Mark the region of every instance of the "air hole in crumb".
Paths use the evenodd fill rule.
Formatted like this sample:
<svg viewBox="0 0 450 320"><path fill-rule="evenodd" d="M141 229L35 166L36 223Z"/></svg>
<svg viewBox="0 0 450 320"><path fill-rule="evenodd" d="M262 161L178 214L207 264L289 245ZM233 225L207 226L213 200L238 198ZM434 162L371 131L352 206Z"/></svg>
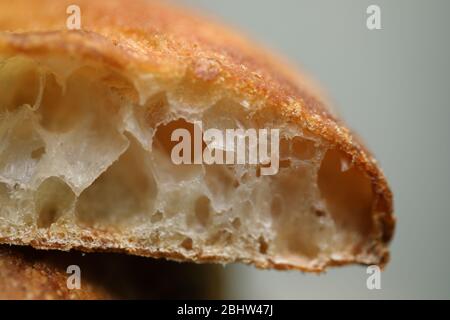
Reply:
<svg viewBox="0 0 450 320"><path fill-rule="evenodd" d="M314 212L317 217L322 217L326 215L326 213L323 209L317 208L313 208Z"/></svg>
<svg viewBox="0 0 450 320"><path fill-rule="evenodd" d="M26 58L22 56L17 56L2 61L0 79L0 101L0 113L4 110L13 111L24 105L34 106L38 101L39 93L41 88L39 71L35 63L32 59Z"/></svg>
<svg viewBox="0 0 450 320"><path fill-rule="evenodd" d="M241 220L238 218L234 218L232 222L232 226L236 229L239 229L241 226Z"/></svg>
<svg viewBox="0 0 450 320"><path fill-rule="evenodd" d="M31 152L31 158L37 160L38 160L44 155L46 151L45 147L41 147L36 149Z"/></svg>
<svg viewBox="0 0 450 320"><path fill-rule="evenodd" d="M43 93L42 102L37 112L39 116L39 121L42 127L49 131L56 132L67 132L78 124L84 115L83 110L87 109L92 111L89 107L93 106L94 103L100 99L97 95L99 92L92 88L88 75L83 75L82 68L73 73L67 80L65 92L53 74L48 74L46 78L46 82ZM87 91L91 94L86 94Z"/></svg>
<svg viewBox="0 0 450 320"><path fill-rule="evenodd" d="M194 142L195 138L194 134L195 126L196 125L181 118L170 122L166 124L162 124L158 126L156 131L155 136L153 143L153 148L160 150L170 157L175 146L179 144L184 141L181 137L178 141L172 141L172 135L175 130L180 129L186 130L190 134L188 135L191 140L185 143L191 147L190 154L190 164L194 164L195 148L195 144ZM202 153L206 147L206 143L204 142L202 137ZM183 154L184 148L180 152L179 156L182 157L185 155Z"/></svg>
<svg viewBox="0 0 450 320"><path fill-rule="evenodd" d="M209 224L210 218L210 202L209 198L205 196L200 196L197 200L195 204L195 213L197 220L202 226L206 226Z"/></svg>
<svg viewBox="0 0 450 320"><path fill-rule="evenodd" d="M163 219L163 215L162 212L158 211L154 213L151 218L151 223L156 223L162 220Z"/></svg>
<svg viewBox="0 0 450 320"><path fill-rule="evenodd" d="M182 247L187 250L192 250L193 246L193 241L192 239L188 237L189 238L185 238L181 244Z"/></svg>
<svg viewBox="0 0 450 320"><path fill-rule="evenodd" d="M35 198L36 208L38 216L37 221L37 226L40 228L48 228L60 218L64 214L69 211L75 200L75 195L69 186L65 182L60 179L55 177L52 177L47 179L41 184L36 192Z"/></svg>
<svg viewBox="0 0 450 320"><path fill-rule="evenodd" d="M152 144L152 157L158 169L155 173L161 180L170 181L170 180L177 181L191 180L198 176L202 170L201 164L194 164L195 156L194 148L195 142L194 132L195 128L193 123L188 122L183 119L178 119L165 124L160 124L156 129ZM178 129L183 135L176 141L172 141L172 134ZM182 162L179 164L174 164L174 156ZM206 145L203 141L203 150ZM197 159L200 163L202 159Z"/></svg>
<svg viewBox="0 0 450 320"><path fill-rule="evenodd" d="M149 156L138 142L130 136L127 136L130 142L129 148L86 189L82 192L77 201L75 214L77 221L80 225L87 226L115 227L118 228L135 224L139 224L141 218L154 210L154 202L158 192L157 185L152 172L149 167Z"/></svg>
<svg viewBox="0 0 450 320"><path fill-rule="evenodd" d="M262 236L260 236L258 240L259 244L259 252L263 254L266 254L268 249L268 244L264 237Z"/></svg>
<svg viewBox="0 0 450 320"><path fill-rule="evenodd" d="M39 213L39 217L37 223L38 228L46 228L50 227L50 225L56 221L58 217L58 212L56 208L52 206L50 207L46 207L41 209Z"/></svg>
<svg viewBox="0 0 450 320"><path fill-rule="evenodd" d="M320 192L325 202L327 211L339 227L356 232L364 237L370 234L370 231L373 226L370 216L373 200L373 194L371 180L366 174L355 166L343 172L341 168L342 161L351 162L343 152L336 150L328 150L321 164L318 174L318 184Z"/></svg>

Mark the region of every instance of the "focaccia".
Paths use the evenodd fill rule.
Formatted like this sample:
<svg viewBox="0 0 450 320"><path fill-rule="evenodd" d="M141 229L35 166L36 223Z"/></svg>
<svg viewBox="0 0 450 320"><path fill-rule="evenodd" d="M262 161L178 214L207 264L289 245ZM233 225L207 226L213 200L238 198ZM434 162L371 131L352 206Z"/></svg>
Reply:
<svg viewBox="0 0 450 320"><path fill-rule="evenodd" d="M112 251L184 261L226 263L239 261L263 268L296 269L307 271L323 271L327 266L354 263L385 265L389 257L388 245L394 230L392 195L385 178L372 155L336 115L320 91L304 74L237 33L186 10L155 2L137 0L77 1L81 30L72 30L70 6L74 1L2 0L0 7L0 241L4 243L30 245L37 248L68 250L73 248L88 251ZM227 129L246 135L249 131L278 133L277 144L265 145L275 156L255 161L207 162L204 150L237 154L226 142L214 144L205 138L207 132L224 133ZM174 161L174 150L181 141L173 138L178 128L181 133L193 134L198 148L184 149ZM251 143L244 147L250 159ZM261 140L257 140L257 149L262 150Z"/></svg>

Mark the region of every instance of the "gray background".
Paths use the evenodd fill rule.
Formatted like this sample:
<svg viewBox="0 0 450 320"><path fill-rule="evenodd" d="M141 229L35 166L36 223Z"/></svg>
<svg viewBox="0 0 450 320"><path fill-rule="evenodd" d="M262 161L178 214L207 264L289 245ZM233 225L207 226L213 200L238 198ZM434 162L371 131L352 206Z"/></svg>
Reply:
<svg viewBox="0 0 450 320"><path fill-rule="evenodd" d="M450 298L450 231L450 169L450 128L448 124L450 117L450 1L362 0L311 0L307 1L293 0L268 1L254 0L178 0L183 3L209 13L244 31L267 46L275 49L302 66L321 83L335 103L348 124L360 134L377 156L393 188L398 225L392 247L392 259L382 277L382 289L369 291L366 287L366 269L358 266L333 269L323 275L304 274L297 272L261 271L249 266L237 265L225 267L228 280L227 297L232 298L428 298ZM371 3L381 6L382 30L369 31L366 27L366 9Z"/></svg>

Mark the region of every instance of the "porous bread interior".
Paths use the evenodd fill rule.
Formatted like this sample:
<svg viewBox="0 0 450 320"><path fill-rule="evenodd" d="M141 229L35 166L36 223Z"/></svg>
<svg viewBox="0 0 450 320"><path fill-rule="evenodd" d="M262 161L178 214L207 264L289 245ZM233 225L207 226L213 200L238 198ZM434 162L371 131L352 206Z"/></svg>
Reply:
<svg viewBox="0 0 450 320"><path fill-rule="evenodd" d="M165 252L167 257L179 257L196 261L198 257L213 257L216 262L242 261L260 266L275 265L297 266L319 270L330 261L345 261L363 253L373 230L372 213L373 191L368 177L351 165L351 161L320 138L302 131L300 127L276 119L256 120L253 116L259 110L229 95L210 96L209 103L195 103L195 91L181 91L166 87L150 75L123 74L105 66L78 62L62 58L34 58L15 56L0 61L0 238L9 241L20 239L21 243L32 243L36 237L63 249L74 247L111 249L124 248L137 252ZM274 176L260 176L260 167L253 165L174 165L170 158L170 134L174 128L182 127L192 130L194 121L202 121L204 128L280 128L280 171ZM105 231L111 241L86 240L83 236L94 231Z"/></svg>

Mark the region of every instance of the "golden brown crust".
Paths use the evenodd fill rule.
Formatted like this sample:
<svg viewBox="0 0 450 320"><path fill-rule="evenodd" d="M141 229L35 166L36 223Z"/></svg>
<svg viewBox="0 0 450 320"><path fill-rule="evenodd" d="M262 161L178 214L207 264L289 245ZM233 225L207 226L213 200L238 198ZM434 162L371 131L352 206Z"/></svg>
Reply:
<svg viewBox="0 0 450 320"><path fill-rule="evenodd" d="M0 299L12 299L17 300L28 299L32 300L79 299L107 299L111 297L102 289L88 281L83 281L83 287L79 290L69 290L67 286L67 279L68 275L63 265L69 266L70 260L65 255L51 257L47 254L40 252L27 249L8 246L0 246Z"/></svg>
<svg viewBox="0 0 450 320"><path fill-rule="evenodd" d="M383 174L370 153L344 124L333 115L322 96L307 78L259 47L221 26L180 9L156 2L139 0L75 1L81 7L82 31L67 31L65 9L72 1L52 1L48 0L34 1L16 0L0 2L0 16L0 30L9 32L0 32L0 52L13 54L44 55L50 52L101 62L120 70L146 70L166 81L192 90L196 88L209 89L204 91L212 92L219 89L263 108L259 114L272 114L286 122L298 124L306 131L322 137L333 147L343 151L350 157L355 165L370 176L375 196L373 211L374 221L381 233L377 236L371 253L379 257L382 265L388 261L387 245L392 237L395 223L392 194ZM28 16L23 12L33 12L33 17Z"/></svg>
<svg viewBox="0 0 450 320"><path fill-rule="evenodd" d="M197 299L212 298L216 299L222 297L222 267L215 265L202 265L186 264L182 265L178 263L110 253L94 253L82 254L78 252L66 252L42 250L35 250L29 247L0 245L0 299L60 300L65 299L79 300L106 299ZM69 290L67 286L67 280L70 275L66 273L68 265L76 265L80 267L81 282L81 288Z"/></svg>

